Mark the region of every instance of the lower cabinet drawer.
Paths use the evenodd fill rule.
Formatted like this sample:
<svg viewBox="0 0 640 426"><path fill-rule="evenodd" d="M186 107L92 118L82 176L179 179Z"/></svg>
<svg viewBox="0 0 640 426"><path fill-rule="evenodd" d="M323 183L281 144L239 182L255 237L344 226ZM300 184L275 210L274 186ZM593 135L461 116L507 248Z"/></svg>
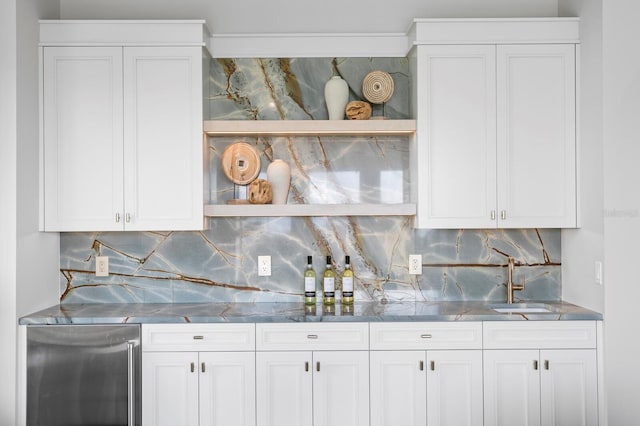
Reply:
<svg viewBox="0 0 640 426"><path fill-rule="evenodd" d="M440 322L402 322L384 323L370 323L371 350L419 350L442 349L482 349L482 322L460 322L456 323Z"/></svg>
<svg viewBox="0 0 640 426"><path fill-rule="evenodd" d="M483 326L484 342L484 349L585 349L596 348L596 321L539 321L519 322L495 321L493 322L485 322Z"/></svg>
<svg viewBox="0 0 640 426"><path fill-rule="evenodd" d="M223 324L142 324L142 351L255 351L255 324L225 323Z"/></svg>
<svg viewBox="0 0 640 426"><path fill-rule="evenodd" d="M290 350L369 350L369 334L368 323L272 323L266 324L258 323L256 327L256 349L267 351Z"/></svg>

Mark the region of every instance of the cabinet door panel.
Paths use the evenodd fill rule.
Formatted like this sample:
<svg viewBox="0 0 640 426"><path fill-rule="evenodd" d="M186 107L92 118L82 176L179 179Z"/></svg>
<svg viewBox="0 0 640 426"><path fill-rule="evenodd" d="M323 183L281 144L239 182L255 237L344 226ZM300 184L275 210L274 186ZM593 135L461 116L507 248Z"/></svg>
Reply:
<svg viewBox="0 0 640 426"><path fill-rule="evenodd" d="M418 149L421 154L418 166L420 178L420 191L426 193L427 228L487 228L495 226L495 218L491 220L491 212L496 207L496 137L495 46L420 46L418 52L418 68L422 74L418 92L419 111L423 111L418 118Z"/></svg>
<svg viewBox="0 0 640 426"><path fill-rule="evenodd" d="M200 426L255 426L255 352L201 352L199 357L200 363L199 387L200 393Z"/></svg>
<svg viewBox="0 0 640 426"><path fill-rule="evenodd" d="M202 58L201 49L197 47L131 47L124 50L125 121L124 126L125 152L125 210L129 215L128 230L198 230L203 228L203 149L202 122Z"/></svg>
<svg viewBox="0 0 640 426"><path fill-rule="evenodd" d="M144 426L173 426L177 425L190 426L198 426L198 372L197 368L198 358L198 353L172 352L148 352L143 354L142 371L142 417Z"/></svg>
<svg viewBox="0 0 640 426"><path fill-rule="evenodd" d="M540 392L539 371L536 367L539 355L538 350L485 350L484 355L484 413L486 426L511 426L515 425L530 426L540 426Z"/></svg>
<svg viewBox="0 0 640 426"><path fill-rule="evenodd" d="M311 367L312 357L310 352L256 352L256 384L257 422L258 426L312 426L313 422L312 415L312 371ZM308 370L304 367L308 366Z"/></svg>
<svg viewBox="0 0 640 426"><path fill-rule="evenodd" d="M564 425L598 426L597 381L596 350L543 350L540 357L543 367L541 371L541 402L542 424L559 426Z"/></svg>
<svg viewBox="0 0 640 426"><path fill-rule="evenodd" d="M335 351L333 352L314 352L313 400L314 426L333 426L338 425L369 426L369 351Z"/></svg>
<svg viewBox="0 0 640 426"><path fill-rule="evenodd" d="M509 45L498 47L497 61L498 119L498 209L505 212L506 218L500 221L500 226L512 228L541 227L576 227L576 216L575 83L575 49L573 45Z"/></svg>
<svg viewBox="0 0 640 426"><path fill-rule="evenodd" d="M426 382L425 351L371 351L370 356L370 376L371 394L370 398L371 410L371 426L422 426L426 424Z"/></svg>
<svg viewBox="0 0 640 426"><path fill-rule="evenodd" d="M451 350L447 351L427 351L427 426L483 426L483 393L482 350L468 350L460 351Z"/></svg>
<svg viewBox="0 0 640 426"><path fill-rule="evenodd" d="M43 173L42 178L44 231L111 231L123 229L122 221L116 223L116 214L122 214L123 192L123 167L122 50L118 47L45 47L43 51Z"/></svg>

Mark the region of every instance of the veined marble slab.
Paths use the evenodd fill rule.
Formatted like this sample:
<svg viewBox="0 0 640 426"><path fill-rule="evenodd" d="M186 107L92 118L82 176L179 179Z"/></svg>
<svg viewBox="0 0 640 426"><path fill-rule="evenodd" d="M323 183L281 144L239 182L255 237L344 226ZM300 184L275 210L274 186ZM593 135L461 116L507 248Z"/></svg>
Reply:
<svg viewBox="0 0 640 426"><path fill-rule="evenodd" d="M559 302L544 303L552 308L552 312L546 313L515 314L499 313L491 309L491 303L479 302L362 302L349 307L337 304L330 310L319 304L308 308L302 303L226 303L142 304L75 304L57 305L21 318L20 325L53 324L145 323L253 323L276 322L315 322L319 321L340 322L352 321L365 322L394 321L398 322L425 321L482 321L571 320L602 320L602 314L571 304Z"/></svg>

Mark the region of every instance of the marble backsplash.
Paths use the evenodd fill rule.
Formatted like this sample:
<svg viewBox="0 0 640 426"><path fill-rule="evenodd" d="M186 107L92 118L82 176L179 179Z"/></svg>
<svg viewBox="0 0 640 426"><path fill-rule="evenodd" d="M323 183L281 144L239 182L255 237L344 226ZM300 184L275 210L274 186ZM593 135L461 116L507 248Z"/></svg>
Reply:
<svg viewBox="0 0 640 426"><path fill-rule="evenodd" d="M61 235L61 303L145 302L150 303L213 302L286 302L302 300L302 272L308 255L312 255L318 276L323 272L325 255L332 255L336 269L341 272L345 255L350 254L356 280L356 300L454 301L463 300L505 300L507 256L516 257L515 281L526 280L526 289L515 296L527 300L559 300L561 296L560 230L413 230L411 217L391 217L239 218L212 218L208 229L201 232L143 232L65 233ZM209 138L210 173L211 203L222 203L240 193L219 170L220 155L230 143L241 140L257 147L261 154L262 166L261 177L266 177L266 167L272 159L281 158L292 166L291 203L408 203L410 188L408 143L401 137L360 137L356 138L314 137L273 137ZM360 82L369 71L379 69L389 72L394 79L395 93L386 106L375 105L373 115L406 119L409 115L410 68L405 58L358 58L350 59L229 59L211 61L209 109L211 119L264 120L328 118L323 97L324 83L334 74L340 74L350 85L350 99L362 99ZM96 255L109 255L111 276L99 279L94 274ZM408 275L408 254L423 254L423 275ZM257 276L257 256L272 256L272 276Z"/></svg>

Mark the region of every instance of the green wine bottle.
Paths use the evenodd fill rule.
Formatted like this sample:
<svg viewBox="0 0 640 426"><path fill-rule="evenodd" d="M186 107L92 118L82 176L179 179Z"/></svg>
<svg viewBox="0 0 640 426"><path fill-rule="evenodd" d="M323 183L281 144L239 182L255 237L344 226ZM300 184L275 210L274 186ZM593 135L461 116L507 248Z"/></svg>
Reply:
<svg viewBox="0 0 640 426"><path fill-rule="evenodd" d="M345 256L345 267L342 276L342 296L341 303L345 305L352 305L354 302L354 276L353 271L350 264L350 256Z"/></svg>
<svg viewBox="0 0 640 426"><path fill-rule="evenodd" d="M331 305L335 304L335 279L336 275L332 267L331 260L331 256L326 256L326 267L323 276L323 303L326 305Z"/></svg>
<svg viewBox="0 0 640 426"><path fill-rule="evenodd" d="M316 305L316 273L313 268L312 260L312 256L307 256L307 263L306 268L304 274L304 297L305 305Z"/></svg>

